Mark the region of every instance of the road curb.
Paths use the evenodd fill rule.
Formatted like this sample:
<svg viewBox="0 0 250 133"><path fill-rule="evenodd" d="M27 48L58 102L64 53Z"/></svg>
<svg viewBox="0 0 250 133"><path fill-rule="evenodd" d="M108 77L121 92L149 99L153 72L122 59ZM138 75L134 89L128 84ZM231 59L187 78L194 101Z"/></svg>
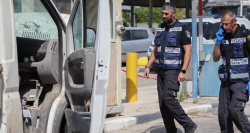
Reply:
<svg viewBox="0 0 250 133"><path fill-rule="evenodd" d="M106 120L104 126L104 131L109 131L121 129L125 127L133 126L134 125L144 123L158 119L161 119L161 113L159 112L155 112L157 113L145 114L144 114L136 116L131 117L121 118L110 120ZM185 108L183 108L186 113L188 114L192 114L200 112L208 112L212 111L217 108L218 108L218 103L213 103L209 104L205 104L191 107Z"/></svg>

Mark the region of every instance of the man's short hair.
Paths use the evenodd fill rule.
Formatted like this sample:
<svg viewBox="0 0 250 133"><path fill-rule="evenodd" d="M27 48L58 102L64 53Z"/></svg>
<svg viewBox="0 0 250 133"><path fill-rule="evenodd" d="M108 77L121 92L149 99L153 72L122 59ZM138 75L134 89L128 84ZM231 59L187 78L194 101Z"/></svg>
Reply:
<svg viewBox="0 0 250 133"><path fill-rule="evenodd" d="M162 10L170 10L171 13L176 12L176 8L175 5L174 5L170 2L165 2L162 7Z"/></svg>
<svg viewBox="0 0 250 133"><path fill-rule="evenodd" d="M221 15L221 20L223 21L226 17L230 17L232 22L236 17L235 18L235 13L233 11L229 10L226 10L222 12Z"/></svg>

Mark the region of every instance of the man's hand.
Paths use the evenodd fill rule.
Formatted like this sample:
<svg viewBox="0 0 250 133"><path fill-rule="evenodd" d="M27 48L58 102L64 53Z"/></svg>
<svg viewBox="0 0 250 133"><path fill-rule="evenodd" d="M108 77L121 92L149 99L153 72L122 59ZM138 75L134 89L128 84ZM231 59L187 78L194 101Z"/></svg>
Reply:
<svg viewBox="0 0 250 133"><path fill-rule="evenodd" d="M150 70L149 68L145 68L144 73L144 78L149 78L149 74Z"/></svg>
<svg viewBox="0 0 250 133"><path fill-rule="evenodd" d="M223 29L222 30L222 25L219 30L216 34L217 40L216 39L216 44L221 44L221 43L225 36L225 33Z"/></svg>
<svg viewBox="0 0 250 133"><path fill-rule="evenodd" d="M181 82L185 80L186 78L185 79L186 75L181 72L180 72L178 76L178 81Z"/></svg>

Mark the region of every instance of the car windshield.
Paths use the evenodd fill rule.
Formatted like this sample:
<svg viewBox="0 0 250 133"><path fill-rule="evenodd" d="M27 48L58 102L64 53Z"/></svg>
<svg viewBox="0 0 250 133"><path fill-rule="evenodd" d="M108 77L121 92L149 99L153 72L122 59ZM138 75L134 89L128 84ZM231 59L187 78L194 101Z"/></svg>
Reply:
<svg viewBox="0 0 250 133"><path fill-rule="evenodd" d="M204 38L208 39L206 40L211 39L215 39L216 37L216 33L218 30L220 26L220 23L210 23L207 27L207 28L204 33Z"/></svg>
<svg viewBox="0 0 250 133"><path fill-rule="evenodd" d="M192 22L180 22L186 25L191 34L192 37ZM210 25L210 22L209 22L203 22L203 35L204 33L204 32L206 29L209 23ZM199 26L197 22L197 35L199 35Z"/></svg>
<svg viewBox="0 0 250 133"><path fill-rule="evenodd" d="M205 8L205 12L206 12L205 16L209 14L216 14L220 15L223 11L228 10L230 10L234 12L236 14L234 15L239 15L239 10L240 12L239 7L235 6L236 7L229 6L231 7L225 7L227 6L223 7L212 7L214 8L209 7Z"/></svg>

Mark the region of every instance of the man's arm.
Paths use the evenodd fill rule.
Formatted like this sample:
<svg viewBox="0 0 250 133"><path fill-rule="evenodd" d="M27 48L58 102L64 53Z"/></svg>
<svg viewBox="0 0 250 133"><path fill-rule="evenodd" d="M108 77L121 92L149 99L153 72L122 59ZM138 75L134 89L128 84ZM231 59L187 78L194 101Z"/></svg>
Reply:
<svg viewBox="0 0 250 133"><path fill-rule="evenodd" d="M155 60L155 56L157 52L157 46L154 46L153 51L152 49L151 55L148 62L147 66L151 66L154 62Z"/></svg>
<svg viewBox="0 0 250 133"><path fill-rule="evenodd" d="M157 52L157 46L154 46L153 51L152 49L151 55L148 62L147 66L149 66L149 67L153 64L155 60L155 56ZM145 68L144 72L144 76L145 78L149 78L149 73L150 69L149 68Z"/></svg>
<svg viewBox="0 0 250 133"><path fill-rule="evenodd" d="M192 53L192 49L191 44L186 44L188 45L183 45L183 48L185 52L184 56L183 67L182 65L182 70L187 70L191 57ZM181 82L185 80L186 78L186 74L182 73L181 71L180 74L178 76L178 81Z"/></svg>
<svg viewBox="0 0 250 133"><path fill-rule="evenodd" d="M220 60L221 54L220 48L220 44L215 44L215 46L213 52L213 61L216 62Z"/></svg>
<svg viewBox="0 0 250 133"><path fill-rule="evenodd" d="M188 28L184 25L183 24L182 28L180 43L181 44L184 51L184 56L182 70L187 70L191 57L192 53L191 38L190 32L189 32ZM185 74L181 72L180 72L178 76L178 81L181 82L185 80L186 78L186 74Z"/></svg>
<svg viewBox="0 0 250 133"><path fill-rule="evenodd" d="M191 57L192 53L192 49L191 44L187 45L183 45L183 48L185 52L184 56L183 67L182 65L182 70L187 70Z"/></svg>
<svg viewBox="0 0 250 133"><path fill-rule="evenodd" d="M216 38L217 38L213 52L213 61L215 62L219 61L221 56L220 45L221 44L223 39L224 39L225 35L225 30L224 32L222 25L219 29L219 30L216 34Z"/></svg>

